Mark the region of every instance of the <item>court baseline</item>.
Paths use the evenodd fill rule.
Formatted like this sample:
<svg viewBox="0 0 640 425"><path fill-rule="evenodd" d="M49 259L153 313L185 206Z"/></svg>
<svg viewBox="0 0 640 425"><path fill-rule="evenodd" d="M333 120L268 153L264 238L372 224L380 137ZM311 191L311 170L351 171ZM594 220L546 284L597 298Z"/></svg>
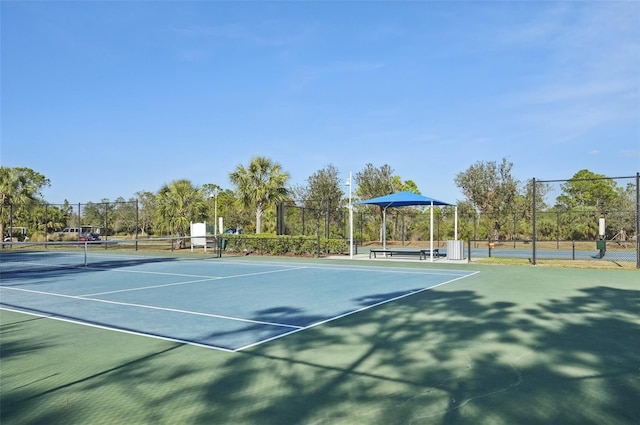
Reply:
<svg viewBox="0 0 640 425"><path fill-rule="evenodd" d="M471 276L477 272L442 270L425 270L347 266L296 265L228 262L219 262L212 266L214 276L197 271L193 274L153 272L157 278L196 277L191 280L121 288L108 291L86 291L86 282L81 283L82 293L67 293L6 285L0 286L5 295L2 299L2 308L20 311L87 325L159 338L227 351L237 351L270 341L446 284ZM149 274L146 270L108 270L111 278L120 283L117 272ZM39 285L66 285L73 275L60 284L55 279L44 282L32 282ZM97 281L106 276L102 270L86 270ZM287 278L276 277L283 272L291 272ZM242 268L259 268L263 270L246 270Z"/></svg>

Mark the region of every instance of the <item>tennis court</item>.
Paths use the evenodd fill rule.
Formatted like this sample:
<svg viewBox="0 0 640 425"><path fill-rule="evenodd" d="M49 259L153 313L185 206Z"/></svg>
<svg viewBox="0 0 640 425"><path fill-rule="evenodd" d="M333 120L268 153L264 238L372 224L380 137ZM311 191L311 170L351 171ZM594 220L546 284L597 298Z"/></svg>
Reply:
<svg viewBox="0 0 640 425"><path fill-rule="evenodd" d="M87 266L3 272L0 315L1 400L0 419L3 424L65 424L108 423L155 424L194 423L239 424L510 424L640 424L640 364L639 273L634 270L591 270L525 266L462 265L413 261L360 261L239 256L220 259L158 258L128 255L122 257L106 254L89 260Z"/></svg>
<svg viewBox="0 0 640 425"><path fill-rule="evenodd" d="M2 256L4 270L0 287L1 305L6 308L84 324L226 350L235 351L297 332L459 279L469 276L474 272L450 270L375 269L364 267L334 265L234 262L213 259L207 260L145 257L132 255L92 254L88 260L84 251L64 252L39 250ZM55 264L55 272L47 272L46 266Z"/></svg>

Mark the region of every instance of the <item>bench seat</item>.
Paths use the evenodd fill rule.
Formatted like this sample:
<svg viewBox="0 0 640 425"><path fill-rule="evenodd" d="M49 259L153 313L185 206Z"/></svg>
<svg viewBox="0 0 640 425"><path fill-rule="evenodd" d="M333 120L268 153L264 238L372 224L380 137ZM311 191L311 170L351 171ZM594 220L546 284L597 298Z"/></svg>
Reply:
<svg viewBox="0 0 640 425"><path fill-rule="evenodd" d="M430 257L431 253L431 249L406 249L408 248L400 249L388 249L371 249L369 254L369 258L377 258L377 254L383 254L386 256L393 257L394 255L398 256L409 255L418 255L420 260L422 260ZM439 257L439 248L434 248L433 253L434 257Z"/></svg>

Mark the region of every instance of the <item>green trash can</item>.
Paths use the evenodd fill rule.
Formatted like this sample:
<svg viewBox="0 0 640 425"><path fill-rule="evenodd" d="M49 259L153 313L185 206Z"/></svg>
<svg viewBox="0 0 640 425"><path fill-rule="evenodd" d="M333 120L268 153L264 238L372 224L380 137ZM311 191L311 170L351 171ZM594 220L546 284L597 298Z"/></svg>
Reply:
<svg viewBox="0 0 640 425"><path fill-rule="evenodd" d="M227 245L228 241L227 239L222 239L221 242L221 248L222 250L226 250Z"/></svg>
<svg viewBox="0 0 640 425"><path fill-rule="evenodd" d="M602 238L604 239L598 239L596 242L596 246L599 252L599 257L600 259L604 258L606 251L606 239Z"/></svg>

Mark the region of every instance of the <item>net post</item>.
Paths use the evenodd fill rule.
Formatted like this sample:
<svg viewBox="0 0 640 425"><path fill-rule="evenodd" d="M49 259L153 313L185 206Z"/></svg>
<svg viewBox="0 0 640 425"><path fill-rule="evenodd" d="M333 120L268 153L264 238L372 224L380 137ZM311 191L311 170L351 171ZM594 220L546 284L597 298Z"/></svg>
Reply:
<svg viewBox="0 0 640 425"><path fill-rule="evenodd" d="M221 241L218 235L213 235L212 238L212 245L214 252L215 259L216 258L221 258L222 254L221 243Z"/></svg>
<svg viewBox="0 0 640 425"><path fill-rule="evenodd" d="M87 267L88 263L87 257L88 255L88 241L84 241L84 266Z"/></svg>

